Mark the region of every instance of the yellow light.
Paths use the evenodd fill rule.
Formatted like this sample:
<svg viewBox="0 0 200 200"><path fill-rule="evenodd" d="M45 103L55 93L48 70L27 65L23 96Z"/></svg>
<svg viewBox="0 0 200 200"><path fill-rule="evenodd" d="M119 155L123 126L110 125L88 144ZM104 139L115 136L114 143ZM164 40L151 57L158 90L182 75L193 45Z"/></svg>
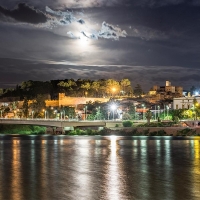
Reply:
<svg viewBox="0 0 200 200"><path fill-rule="evenodd" d="M115 92L116 90L116 88L112 88L112 91Z"/></svg>

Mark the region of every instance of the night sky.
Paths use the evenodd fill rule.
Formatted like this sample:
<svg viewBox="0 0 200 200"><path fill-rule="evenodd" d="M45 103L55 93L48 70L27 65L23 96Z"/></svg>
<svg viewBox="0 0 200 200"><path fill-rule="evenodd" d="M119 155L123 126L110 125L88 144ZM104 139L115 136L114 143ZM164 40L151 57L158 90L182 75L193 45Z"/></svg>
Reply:
<svg viewBox="0 0 200 200"><path fill-rule="evenodd" d="M118 80L129 77L134 87L137 83L141 84L143 89L147 91L154 85L165 85L165 80L171 81L172 85L181 86L188 90L193 85L200 87L200 0L28 0L24 1L16 0L0 0L0 87L6 88L15 86L15 85L27 80L37 80L46 81L54 79L94 79L110 78Z"/></svg>

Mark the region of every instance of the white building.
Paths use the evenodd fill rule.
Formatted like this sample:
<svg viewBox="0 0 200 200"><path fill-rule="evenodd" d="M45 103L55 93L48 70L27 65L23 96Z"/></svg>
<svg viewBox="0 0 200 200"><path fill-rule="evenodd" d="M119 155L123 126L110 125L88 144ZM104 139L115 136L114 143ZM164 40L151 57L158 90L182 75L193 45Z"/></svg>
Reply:
<svg viewBox="0 0 200 200"><path fill-rule="evenodd" d="M194 102L194 100L195 98L197 102L200 103L200 96L195 96L191 97L184 97L174 98L173 101L173 109L191 109L194 105L193 106Z"/></svg>

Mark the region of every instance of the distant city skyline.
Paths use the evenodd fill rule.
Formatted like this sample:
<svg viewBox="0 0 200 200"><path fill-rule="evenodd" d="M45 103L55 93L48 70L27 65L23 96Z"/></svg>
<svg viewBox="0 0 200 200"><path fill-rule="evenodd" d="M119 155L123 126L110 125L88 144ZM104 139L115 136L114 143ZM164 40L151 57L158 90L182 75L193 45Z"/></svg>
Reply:
<svg viewBox="0 0 200 200"><path fill-rule="evenodd" d="M185 90L190 89L193 85L200 88L200 70L199 65L200 39L199 35L200 31L200 2L196 0L187 1L185 0L144 0L140 1L132 0L111 0L107 1L97 0L75 1L77 0L27 0L23 1L15 0L12 1L2 0L0 6L0 88L4 88L13 87L23 81L32 80L46 81L60 79L98 79L109 78L119 80L123 78L128 78L131 82L133 87L139 83L146 92L154 85L165 85L166 79L176 86L182 86Z"/></svg>

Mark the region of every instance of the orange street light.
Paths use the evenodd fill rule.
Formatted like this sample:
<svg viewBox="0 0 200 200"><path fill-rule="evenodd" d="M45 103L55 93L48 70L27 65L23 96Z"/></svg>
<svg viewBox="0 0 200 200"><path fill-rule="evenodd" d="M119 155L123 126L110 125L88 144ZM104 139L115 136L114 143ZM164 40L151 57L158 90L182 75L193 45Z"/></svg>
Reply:
<svg viewBox="0 0 200 200"><path fill-rule="evenodd" d="M116 90L116 88L112 88L113 94Z"/></svg>
<svg viewBox="0 0 200 200"><path fill-rule="evenodd" d="M112 94L114 97L114 94L116 90L117 89L113 87L112 90Z"/></svg>

